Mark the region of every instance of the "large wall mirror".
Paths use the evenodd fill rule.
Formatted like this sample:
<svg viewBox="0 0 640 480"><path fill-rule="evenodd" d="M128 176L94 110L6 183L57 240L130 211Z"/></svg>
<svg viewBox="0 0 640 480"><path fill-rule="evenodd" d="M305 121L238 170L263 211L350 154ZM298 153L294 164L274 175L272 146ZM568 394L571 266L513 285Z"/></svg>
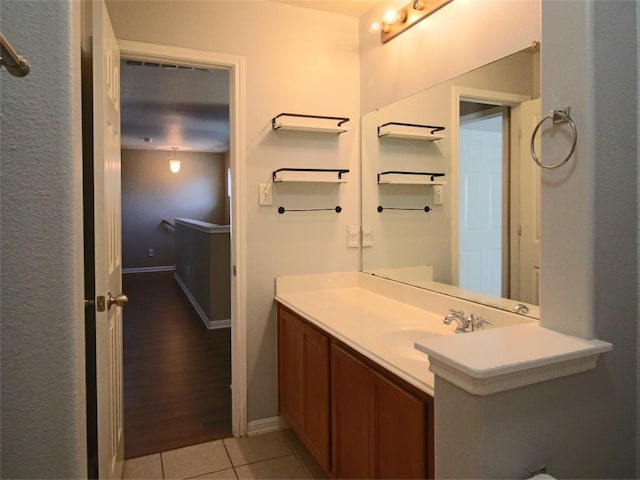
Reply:
<svg viewBox="0 0 640 480"><path fill-rule="evenodd" d="M539 47L534 46L364 115L362 119L362 271L454 296L535 317L539 317L539 210L540 174L530 156L530 137L540 115Z"/></svg>

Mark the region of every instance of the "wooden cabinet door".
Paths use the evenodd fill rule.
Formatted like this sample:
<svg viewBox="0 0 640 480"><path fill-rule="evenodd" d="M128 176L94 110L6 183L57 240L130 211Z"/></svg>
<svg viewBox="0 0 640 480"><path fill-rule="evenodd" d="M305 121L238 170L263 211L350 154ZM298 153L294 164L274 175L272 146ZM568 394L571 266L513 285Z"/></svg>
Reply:
<svg viewBox="0 0 640 480"><path fill-rule="evenodd" d="M375 377L368 367L345 350L335 344L331 344L331 376L332 454L332 475L337 478L375 478L375 438L374 425Z"/></svg>
<svg viewBox="0 0 640 480"><path fill-rule="evenodd" d="M301 439L326 473L330 470L329 422L329 339L325 334L304 323L302 331L302 381L303 385L302 406L302 426Z"/></svg>
<svg viewBox="0 0 640 480"><path fill-rule="evenodd" d="M302 374L302 322L290 312L279 306L278 311L278 396L279 411L296 433L302 432L302 395L303 391Z"/></svg>
<svg viewBox="0 0 640 480"><path fill-rule="evenodd" d="M376 478L388 479L393 478L427 478L427 411L424 401L379 375L376 375L376 450L377 454L376 463Z"/></svg>

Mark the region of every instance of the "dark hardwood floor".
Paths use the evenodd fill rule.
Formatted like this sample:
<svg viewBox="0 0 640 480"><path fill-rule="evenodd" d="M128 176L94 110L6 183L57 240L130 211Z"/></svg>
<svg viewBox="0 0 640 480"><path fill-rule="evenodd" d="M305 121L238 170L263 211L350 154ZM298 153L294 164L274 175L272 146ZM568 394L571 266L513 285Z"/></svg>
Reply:
<svg viewBox="0 0 640 480"><path fill-rule="evenodd" d="M125 458L131 458L231 436L231 353L230 328L208 331L174 279L174 272L123 274L123 290L129 297L129 302L124 311L123 331Z"/></svg>

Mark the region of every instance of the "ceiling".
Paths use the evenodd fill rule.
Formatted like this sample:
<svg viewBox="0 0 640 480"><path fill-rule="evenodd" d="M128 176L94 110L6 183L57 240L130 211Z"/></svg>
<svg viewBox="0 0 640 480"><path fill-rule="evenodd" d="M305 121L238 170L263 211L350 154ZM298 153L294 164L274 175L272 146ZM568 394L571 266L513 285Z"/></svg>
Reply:
<svg viewBox="0 0 640 480"><path fill-rule="evenodd" d="M279 3L283 3L299 7L324 11L354 17L359 17L366 13L375 5L382 0L335 0L331 1L327 0L273 0Z"/></svg>
<svg viewBox="0 0 640 480"><path fill-rule="evenodd" d="M121 142L123 148L136 149L170 150L175 147L182 151L217 152L229 151L229 72L221 69L209 70L124 60L121 66Z"/></svg>
<svg viewBox="0 0 640 480"><path fill-rule="evenodd" d="M229 150L229 73L223 69L210 70L153 63L123 60L121 67L121 118L122 148L133 149L171 150L174 146L179 151L222 152ZM289 5L357 17L362 15L382 0L273 0Z"/></svg>

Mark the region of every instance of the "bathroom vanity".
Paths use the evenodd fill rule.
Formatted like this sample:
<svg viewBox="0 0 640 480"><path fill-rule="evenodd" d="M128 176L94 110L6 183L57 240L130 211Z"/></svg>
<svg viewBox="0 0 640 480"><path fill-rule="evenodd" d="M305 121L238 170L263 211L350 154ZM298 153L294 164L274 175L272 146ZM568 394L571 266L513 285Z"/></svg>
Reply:
<svg viewBox="0 0 640 480"><path fill-rule="evenodd" d="M598 355L611 349L611 345L597 340L584 340L540 327L535 319L360 272L276 277L276 296L278 319L278 373L279 411L327 474L335 478L433 478L442 457L448 461L457 454L449 449L439 450L454 437L461 441L468 436L463 425L438 422L438 418L454 418L456 406L449 405L449 398L460 398L469 405L468 425L478 420L471 413L479 401L484 413L494 402L482 402L481 397L504 398L497 394L594 369ZM492 323L483 331L455 336L455 325L445 325L442 320L451 308L487 318ZM435 408L435 384L438 388L437 402L445 401ZM493 428L492 423L484 421L483 429Z"/></svg>
<svg viewBox="0 0 640 480"><path fill-rule="evenodd" d="M359 272L276 278L276 296L278 315L278 369L279 411L324 470L334 478L434 478L433 416L434 412L433 392L434 378L428 367L429 357L414 348L415 340L454 335L454 325L445 326L441 320L449 308L469 308L467 302ZM511 319L514 315L490 316L497 325L537 322L524 317ZM485 315L488 308L476 305L476 311Z"/></svg>
<svg viewBox="0 0 640 480"><path fill-rule="evenodd" d="M403 380L378 364L322 330L281 304L278 305L279 410L326 473L336 478L433 478L433 397Z"/></svg>

